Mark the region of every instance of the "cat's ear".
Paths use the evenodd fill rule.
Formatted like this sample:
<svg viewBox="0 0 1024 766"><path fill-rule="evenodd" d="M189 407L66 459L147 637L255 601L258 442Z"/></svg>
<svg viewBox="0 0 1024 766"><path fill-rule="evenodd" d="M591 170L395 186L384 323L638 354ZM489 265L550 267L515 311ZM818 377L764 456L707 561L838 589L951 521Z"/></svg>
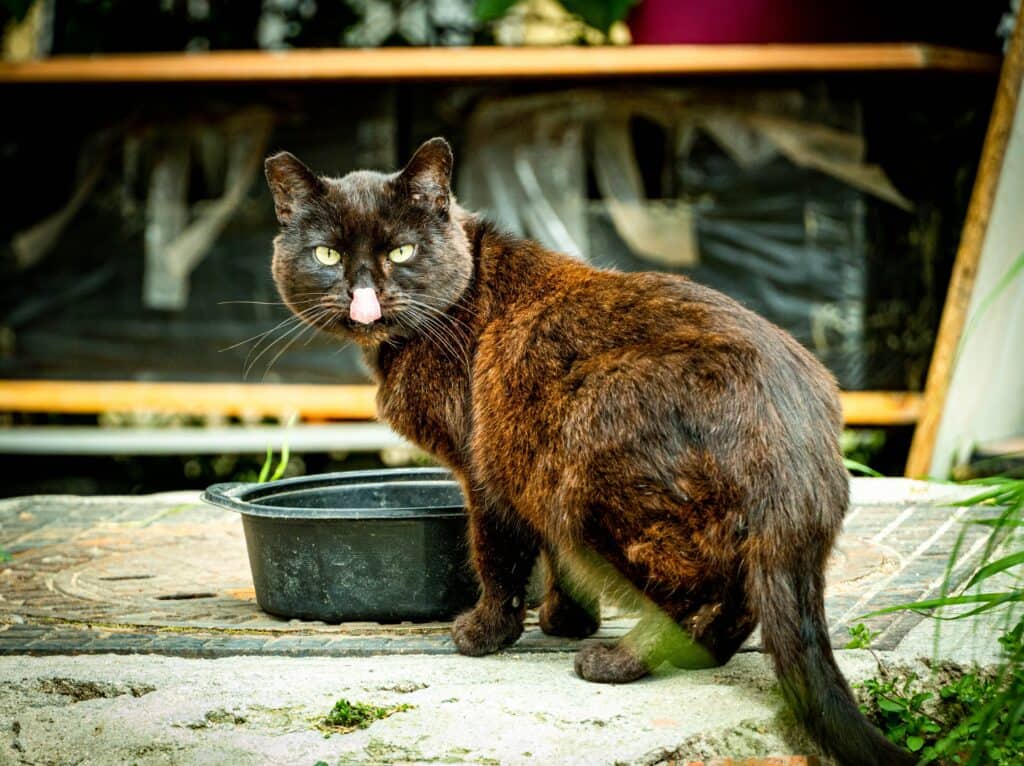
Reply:
<svg viewBox="0 0 1024 766"><path fill-rule="evenodd" d="M450 204L450 187L453 158L452 150L445 139L437 137L424 142L417 150L399 176L409 195L413 200L441 212L447 212Z"/></svg>
<svg viewBox="0 0 1024 766"><path fill-rule="evenodd" d="M297 207L306 200L322 191L322 184L315 174L296 157L289 152L283 151L265 159L265 173L274 201L277 220L284 226L290 222Z"/></svg>

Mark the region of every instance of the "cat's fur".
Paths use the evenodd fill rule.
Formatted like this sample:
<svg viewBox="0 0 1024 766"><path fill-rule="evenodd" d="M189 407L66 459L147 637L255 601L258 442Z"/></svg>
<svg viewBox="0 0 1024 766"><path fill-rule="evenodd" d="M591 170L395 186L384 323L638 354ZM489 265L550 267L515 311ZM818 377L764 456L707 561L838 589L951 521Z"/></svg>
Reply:
<svg viewBox="0 0 1024 766"><path fill-rule="evenodd" d="M450 192L452 156L446 141L433 138L397 173L353 172L340 179L318 177L287 152L268 158L266 169L282 231L275 241L273 273L283 299L309 322L360 344L379 384L378 411L393 428L440 458L461 481L468 503L472 557L482 590L477 606L454 621L453 638L462 654L483 655L513 643L522 631L526 582L539 551L548 556L553 574L539 617L545 632L582 637L597 629L599 586L625 599L644 616L619 644L586 646L576 656L575 669L585 680L629 682L666 660L685 667L727 662L758 622L787 699L819 741L845 764L912 764L913 759L886 741L862 716L833 658L823 610L824 568L848 504L848 479L837 444L842 421L832 376L790 336L727 297L681 277L654 273L626 274L598 269L501 231L458 208ZM352 289L374 287L384 317L369 325L348 318ZM320 266L311 255L318 244L343 253L339 266ZM385 254L407 242L418 248L408 263L392 264Z"/></svg>

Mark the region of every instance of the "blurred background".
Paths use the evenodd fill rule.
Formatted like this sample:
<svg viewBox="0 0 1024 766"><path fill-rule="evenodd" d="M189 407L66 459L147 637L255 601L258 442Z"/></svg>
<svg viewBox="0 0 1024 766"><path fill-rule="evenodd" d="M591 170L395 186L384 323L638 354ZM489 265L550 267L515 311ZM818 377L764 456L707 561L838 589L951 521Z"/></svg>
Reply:
<svg viewBox="0 0 1024 766"><path fill-rule="evenodd" d="M459 201L530 237L604 267L680 272L727 292L795 335L835 373L848 399L847 454L891 474L903 472L1014 11L1008 0L962 4L864 2L852 9L804 0L523 0L0 0L4 61L1 67L0 176L7 186L0 224L0 443L5 477L0 492L138 493L258 477L268 450L288 449L286 474L427 461L373 421L372 388L355 350L294 329L274 290L268 266L276 223L262 176L262 157L285 148L319 171L338 175L357 168L395 169L426 138L443 134L454 146Z"/></svg>

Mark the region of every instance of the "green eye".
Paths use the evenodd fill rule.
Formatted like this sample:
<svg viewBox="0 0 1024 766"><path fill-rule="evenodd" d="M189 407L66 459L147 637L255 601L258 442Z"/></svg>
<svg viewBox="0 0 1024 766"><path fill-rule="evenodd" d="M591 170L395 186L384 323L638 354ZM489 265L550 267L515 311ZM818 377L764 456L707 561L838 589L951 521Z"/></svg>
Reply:
<svg viewBox="0 0 1024 766"><path fill-rule="evenodd" d="M402 263L409 260L415 252L415 246L411 244L406 244L391 250L388 254L388 258L395 263Z"/></svg>
<svg viewBox="0 0 1024 766"><path fill-rule="evenodd" d="M340 261L341 257L340 253L332 248L324 246L317 246L314 251L315 257L321 263L328 266L337 265Z"/></svg>

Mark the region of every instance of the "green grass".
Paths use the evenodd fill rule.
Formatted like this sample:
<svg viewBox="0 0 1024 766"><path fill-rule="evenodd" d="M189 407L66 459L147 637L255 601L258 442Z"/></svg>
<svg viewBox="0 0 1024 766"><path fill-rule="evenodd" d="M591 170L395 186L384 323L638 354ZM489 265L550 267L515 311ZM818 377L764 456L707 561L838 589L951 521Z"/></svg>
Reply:
<svg viewBox="0 0 1024 766"><path fill-rule="evenodd" d="M1021 724L1022 705L1024 701L1024 622L998 638L1004 652L1005 664L992 672L974 668L964 670L953 666L939 666L931 679L923 679L915 674L885 675L860 684L868 699L862 708L890 740L919 755L920 763L983 764L994 766L1018 766L1024 762L1024 728Z"/></svg>
<svg viewBox="0 0 1024 766"><path fill-rule="evenodd" d="M266 457L257 478L257 483L263 483L267 481L275 481L281 478L284 474L287 468L290 456L289 444L287 442L283 444L279 461L276 467L271 474L271 469L273 465L273 450L269 447L267 448Z"/></svg>
<svg viewBox="0 0 1024 766"><path fill-rule="evenodd" d="M958 594L950 591L950 575L959 561L966 525L950 554L945 582L940 596L879 610L864 617L904 610L917 611L940 621L968 619L998 609L1003 611L1003 628L995 637L1001 648L1001 661L991 670L938 667L930 680L912 675L896 678L883 674L862 684L868 700L864 710L891 740L920 755L922 764L942 762L972 766L1017 766L1024 762L1024 617L1019 606L1024 600L1024 580L1020 576L1024 560L1021 538L1011 536L1024 526L1024 480L996 477L964 482L979 491L966 500L951 505L975 509L965 524L981 524L993 529L982 555L980 567ZM865 648L871 633L865 628L852 635L859 648Z"/></svg>

